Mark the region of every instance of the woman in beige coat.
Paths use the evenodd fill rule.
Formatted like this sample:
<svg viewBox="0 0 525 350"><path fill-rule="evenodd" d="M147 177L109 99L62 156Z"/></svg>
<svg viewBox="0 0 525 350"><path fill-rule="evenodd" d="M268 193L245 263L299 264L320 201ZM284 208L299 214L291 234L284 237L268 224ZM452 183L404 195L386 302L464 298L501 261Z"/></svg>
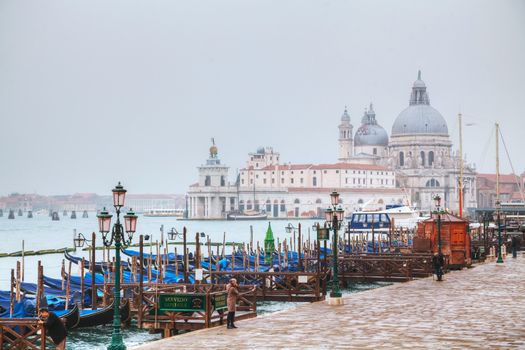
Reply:
<svg viewBox="0 0 525 350"><path fill-rule="evenodd" d="M238 285L236 279L232 278L226 288L228 294L227 299L228 314L227 317L227 329L238 328L234 324L235 313L237 300L239 293L238 289Z"/></svg>

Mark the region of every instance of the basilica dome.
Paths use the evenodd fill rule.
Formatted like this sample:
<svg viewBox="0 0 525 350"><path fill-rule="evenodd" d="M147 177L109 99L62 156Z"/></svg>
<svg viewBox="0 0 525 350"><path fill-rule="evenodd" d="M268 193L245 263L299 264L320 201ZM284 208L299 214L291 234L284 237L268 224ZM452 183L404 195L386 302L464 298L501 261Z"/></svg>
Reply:
<svg viewBox="0 0 525 350"><path fill-rule="evenodd" d="M375 112L371 103L368 111L365 110L365 113L362 119L362 125L358 129L356 133L354 138L354 142L355 146L388 146L388 135L385 129L378 124L375 118Z"/></svg>
<svg viewBox="0 0 525 350"><path fill-rule="evenodd" d="M392 128L392 136L396 136L415 134L425 134L448 135L448 129L446 121L440 113L430 105L425 83L421 79L421 72L418 72L418 78L414 83L410 100L410 105L397 116Z"/></svg>

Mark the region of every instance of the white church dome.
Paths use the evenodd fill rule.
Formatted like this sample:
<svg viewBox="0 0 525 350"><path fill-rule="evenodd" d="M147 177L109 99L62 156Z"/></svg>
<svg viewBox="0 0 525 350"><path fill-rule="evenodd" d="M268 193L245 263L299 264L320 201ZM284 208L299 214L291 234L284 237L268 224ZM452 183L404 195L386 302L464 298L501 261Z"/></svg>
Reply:
<svg viewBox="0 0 525 350"><path fill-rule="evenodd" d="M448 129L446 121L440 113L430 105L425 83L421 79L421 73L419 70L418 77L413 86L409 106L399 114L394 123L392 129L392 136L396 135L419 134L425 134L448 135Z"/></svg>

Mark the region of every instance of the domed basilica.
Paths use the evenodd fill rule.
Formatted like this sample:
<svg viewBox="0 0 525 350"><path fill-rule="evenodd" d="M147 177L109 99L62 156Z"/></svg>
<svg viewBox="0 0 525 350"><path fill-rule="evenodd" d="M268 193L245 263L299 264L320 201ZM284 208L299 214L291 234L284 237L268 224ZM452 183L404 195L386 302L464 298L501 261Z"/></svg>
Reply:
<svg viewBox="0 0 525 350"><path fill-rule="evenodd" d="M413 84L408 107L399 113L392 127L390 140L385 129L378 124L372 103L361 119L361 125L353 135L349 112L345 109L339 127L339 158L341 162L383 165L396 172L396 187L403 189L412 205L424 210L432 208L432 198L438 193L441 197L445 207L456 211L459 207L459 189L460 164L459 153L453 153L446 120L430 103L426 85L421 78L421 72L418 72L417 80ZM476 207L476 178L474 168L464 163L463 172L463 194L464 208Z"/></svg>

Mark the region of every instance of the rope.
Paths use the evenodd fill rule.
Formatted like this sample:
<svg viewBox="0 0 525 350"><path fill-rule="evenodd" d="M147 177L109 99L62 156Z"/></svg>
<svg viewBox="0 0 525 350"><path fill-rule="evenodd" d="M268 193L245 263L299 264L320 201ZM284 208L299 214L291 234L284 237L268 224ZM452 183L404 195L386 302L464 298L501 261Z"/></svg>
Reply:
<svg viewBox="0 0 525 350"><path fill-rule="evenodd" d="M511 168L513 174L516 174L512 161L511 161L509 153L504 139L500 128L499 132L500 134L503 145L508 159L510 164ZM525 197L523 191L523 187L520 180L517 180L520 178L517 176L515 176L516 183L520 192L521 197L523 202L525 202Z"/></svg>

